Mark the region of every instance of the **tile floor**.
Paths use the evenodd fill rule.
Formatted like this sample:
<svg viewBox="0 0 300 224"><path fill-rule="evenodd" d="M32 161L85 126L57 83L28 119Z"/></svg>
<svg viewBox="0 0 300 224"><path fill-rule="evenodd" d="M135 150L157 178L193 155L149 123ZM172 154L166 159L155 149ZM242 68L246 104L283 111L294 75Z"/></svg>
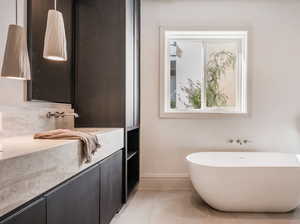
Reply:
<svg viewBox="0 0 300 224"><path fill-rule="evenodd" d="M168 192L150 191L138 191L130 200L126 206L114 219L111 224L300 224L300 208L295 210L294 212L283 214L259 214L237 213L226 213L217 211L209 207L198 198L194 192L188 191L172 191Z"/></svg>

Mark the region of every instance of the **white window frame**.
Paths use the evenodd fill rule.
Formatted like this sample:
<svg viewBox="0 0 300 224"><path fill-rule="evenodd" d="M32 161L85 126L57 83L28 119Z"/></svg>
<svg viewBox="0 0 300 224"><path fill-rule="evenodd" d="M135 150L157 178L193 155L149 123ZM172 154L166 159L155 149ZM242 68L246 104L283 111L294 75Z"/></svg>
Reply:
<svg viewBox="0 0 300 224"><path fill-rule="evenodd" d="M176 28L160 27L160 118L189 118L224 117L228 117L241 115L244 116L248 114L247 97L247 63L248 31L213 31L197 29ZM173 39L194 39L192 38L211 41L221 39L225 41L228 40L236 40L240 42L240 54L237 61L239 75L236 84L236 96L238 97L237 101L238 105L234 107L223 107L211 108L207 107L199 109L189 109L185 110L173 109L170 108L170 68L168 50L168 40Z"/></svg>

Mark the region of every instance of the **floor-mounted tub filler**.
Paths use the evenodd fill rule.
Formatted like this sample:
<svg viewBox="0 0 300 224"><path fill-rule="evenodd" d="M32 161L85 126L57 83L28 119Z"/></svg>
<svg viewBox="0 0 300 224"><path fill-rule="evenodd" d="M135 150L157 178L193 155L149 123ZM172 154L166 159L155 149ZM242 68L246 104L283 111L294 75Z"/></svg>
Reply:
<svg viewBox="0 0 300 224"><path fill-rule="evenodd" d="M253 152L198 152L190 155L186 158L189 164L190 175L193 185L200 196L204 200L212 207L218 210L233 212L288 212L300 205L300 156L293 154Z"/></svg>

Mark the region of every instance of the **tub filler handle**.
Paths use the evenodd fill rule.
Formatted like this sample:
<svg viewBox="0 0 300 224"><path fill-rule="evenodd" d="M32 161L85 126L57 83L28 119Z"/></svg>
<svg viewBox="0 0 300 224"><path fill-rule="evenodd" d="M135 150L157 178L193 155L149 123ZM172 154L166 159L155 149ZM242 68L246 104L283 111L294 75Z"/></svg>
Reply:
<svg viewBox="0 0 300 224"><path fill-rule="evenodd" d="M233 143L235 142L240 145L251 143L252 142L247 139L242 139L244 140L239 139L233 140L235 139L230 139L228 142L232 144Z"/></svg>

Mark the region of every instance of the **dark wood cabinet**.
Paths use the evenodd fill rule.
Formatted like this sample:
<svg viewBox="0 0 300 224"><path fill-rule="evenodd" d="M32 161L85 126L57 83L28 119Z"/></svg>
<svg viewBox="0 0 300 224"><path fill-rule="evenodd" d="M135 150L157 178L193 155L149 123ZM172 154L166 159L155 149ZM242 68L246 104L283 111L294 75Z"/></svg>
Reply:
<svg viewBox="0 0 300 224"><path fill-rule="evenodd" d="M91 168L84 172L47 194L46 193L47 207L47 224L99 224L99 210L100 212L99 203L99 176L100 178L99 169L98 165Z"/></svg>
<svg viewBox="0 0 300 224"><path fill-rule="evenodd" d="M75 90L75 110L81 115L76 121L76 127L123 127L125 123L125 83L126 79L125 74L125 43L125 0L77 0L75 5L76 9L76 28L75 61L76 67Z"/></svg>
<svg viewBox="0 0 300 224"><path fill-rule="evenodd" d="M100 166L100 224L109 224L112 219L117 212L121 209L122 205L122 193L123 189L122 184L123 175L122 164L123 160L122 159L122 150L102 162Z"/></svg>
<svg viewBox="0 0 300 224"><path fill-rule="evenodd" d="M75 124L76 127L122 127L125 131L125 136L124 166L123 168L125 176L124 181L124 201L126 201L128 194L137 184L139 180L139 153L135 153L132 164L128 165L129 157L131 152L127 153L128 147L127 142L132 141L127 139L127 133L131 130L137 129L135 133L139 136L140 114L140 4L140 0L77 0L75 3L75 15L76 19L75 38L75 62L76 68L74 108L80 115ZM131 175L130 180L130 191L128 186L129 182L128 175ZM128 166L133 173L129 174ZM138 146L135 150L139 150Z"/></svg>
<svg viewBox="0 0 300 224"><path fill-rule="evenodd" d="M2 221L1 220L0 224L46 224L46 205L45 200L46 199L42 198L40 199L35 201L31 203L17 212L8 217Z"/></svg>

